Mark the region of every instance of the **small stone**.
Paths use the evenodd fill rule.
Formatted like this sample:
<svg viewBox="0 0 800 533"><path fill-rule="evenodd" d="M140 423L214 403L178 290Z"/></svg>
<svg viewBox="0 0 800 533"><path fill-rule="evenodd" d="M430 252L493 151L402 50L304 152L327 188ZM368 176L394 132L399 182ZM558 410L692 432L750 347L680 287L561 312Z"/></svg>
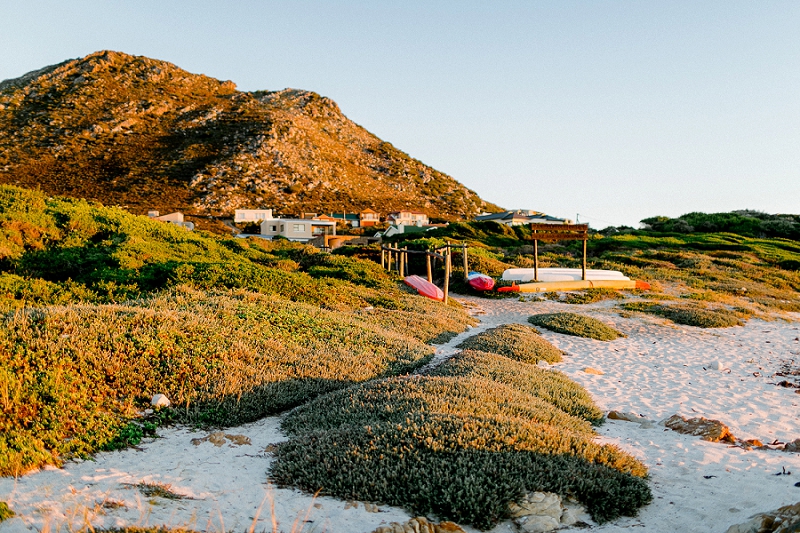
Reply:
<svg viewBox="0 0 800 533"><path fill-rule="evenodd" d="M158 407L168 407L172 404L165 394L155 394L151 400L151 405Z"/></svg>
<svg viewBox="0 0 800 533"><path fill-rule="evenodd" d="M688 419L676 414L661 422L663 425L679 433L694 435L699 436L704 440L712 442L718 442L722 441L730 443L735 443L736 439L725 424L717 420L703 418L699 417Z"/></svg>
<svg viewBox="0 0 800 533"><path fill-rule="evenodd" d="M726 533L787 533L800 530L800 502L792 505L788 505L772 511L756 514L747 522L735 525L729 527Z"/></svg>
<svg viewBox="0 0 800 533"><path fill-rule="evenodd" d="M712 361L708 366L710 369L720 371L724 369L724 365L719 361Z"/></svg>
<svg viewBox="0 0 800 533"><path fill-rule="evenodd" d="M527 533L543 533L555 530L561 526L560 521L550 516L537 516L533 515L526 518L524 523L519 524L520 531Z"/></svg>
<svg viewBox="0 0 800 533"><path fill-rule="evenodd" d="M604 375L604 372L600 370L591 367L587 367L583 369L584 373L595 375Z"/></svg>

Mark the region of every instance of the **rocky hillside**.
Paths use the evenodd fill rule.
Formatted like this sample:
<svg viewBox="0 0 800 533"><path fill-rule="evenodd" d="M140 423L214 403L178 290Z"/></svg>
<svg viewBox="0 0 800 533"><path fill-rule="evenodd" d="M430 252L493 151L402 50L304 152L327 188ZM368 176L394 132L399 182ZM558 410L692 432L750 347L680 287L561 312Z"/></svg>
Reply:
<svg viewBox="0 0 800 533"><path fill-rule="evenodd" d="M48 193L92 199L122 206L137 214L153 208L163 211L180 210L193 215L229 216L237 208L273 207L278 213L325 212L371 208L383 212L405 208L419 208L433 217L452 219L495 208L450 177L421 163L349 120L332 100L304 90L240 92L233 83L186 72L167 62L105 50L35 71L16 79L0 82L0 182L40 189Z"/></svg>

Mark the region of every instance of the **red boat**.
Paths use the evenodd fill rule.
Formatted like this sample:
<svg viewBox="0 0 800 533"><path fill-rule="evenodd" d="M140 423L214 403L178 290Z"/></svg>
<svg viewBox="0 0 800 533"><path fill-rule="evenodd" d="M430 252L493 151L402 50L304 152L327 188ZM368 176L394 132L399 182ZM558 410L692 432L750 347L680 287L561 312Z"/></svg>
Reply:
<svg viewBox="0 0 800 533"><path fill-rule="evenodd" d="M413 288L421 295L441 302L444 298L444 294L441 289L434 284L419 276L416 275L406 276L404 280L405 284Z"/></svg>
<svg viewBox="0 0 800 533"><path fill-rule="evenodd" d="M469 272L467 279L470 286L474 289L478 291L485 291L492 290L495 284L494 279L487 275L472 271L474 272Z"/></svg>

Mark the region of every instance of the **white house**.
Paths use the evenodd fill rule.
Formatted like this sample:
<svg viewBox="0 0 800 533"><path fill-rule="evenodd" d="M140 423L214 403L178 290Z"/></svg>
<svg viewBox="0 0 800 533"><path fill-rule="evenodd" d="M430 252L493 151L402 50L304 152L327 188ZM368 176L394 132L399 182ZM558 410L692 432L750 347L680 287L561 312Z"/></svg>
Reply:
<svg viewBox="0 0 800 533"><path fill-rule="evenodd" d="M240 223L257 222L259 223L264 220L273 218L272 209L235 209L234 223Z"/></svg>
<svg viewBox="0 0 800 533"><path fill-rule="evenodd" d="M429 221L428 216L424 213L416 211L399 211L395 212L392 212L387 215L387 222L394 225L415 226L425 226L429 225Z"/></svg>
<svg viewBox="0 0 800 533"><path fill-rule="evenodd" d="M190 231L194 229L195 225L189 221L184 221L184 215L180 212L176 212L164 215L160 215L158 210L150 210L148 213L148 217L155 220L170 223L185 228Z"/></svg>
<svg viewBox="0 0 800 533"><path fill-rule="evenodd" d="M320 235L336 235L336 222L331 220L311 219L302 218L298 219L282 218L271 218L261 221L261 235L270 238L281 236L293 241L306 242Z"/></svg>

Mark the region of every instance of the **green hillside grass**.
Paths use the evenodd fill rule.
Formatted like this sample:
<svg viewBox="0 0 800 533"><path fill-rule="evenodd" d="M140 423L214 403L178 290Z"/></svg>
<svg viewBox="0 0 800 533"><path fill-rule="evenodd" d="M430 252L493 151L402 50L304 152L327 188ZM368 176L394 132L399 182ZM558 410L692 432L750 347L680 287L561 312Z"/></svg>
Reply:
<svg viewBox="0 0 800 533"><path fill-rule="evenodd" d="M369 261L323 254L305 245L224 239L183 229L87 202L46 197L39 192L0 186L0 342L0 398L5 416L0 419L0 475L16 475L45 464L59 464L64 458L135 443L159 421L139 419L152 394L166 393L174 407L159 417L199 424L234 425L284 410L326 392L368 380L409 372L429 359L433 349L425 343L462 331L472 321L457 305L447 306L407 293L394 278Z"/></svg>

